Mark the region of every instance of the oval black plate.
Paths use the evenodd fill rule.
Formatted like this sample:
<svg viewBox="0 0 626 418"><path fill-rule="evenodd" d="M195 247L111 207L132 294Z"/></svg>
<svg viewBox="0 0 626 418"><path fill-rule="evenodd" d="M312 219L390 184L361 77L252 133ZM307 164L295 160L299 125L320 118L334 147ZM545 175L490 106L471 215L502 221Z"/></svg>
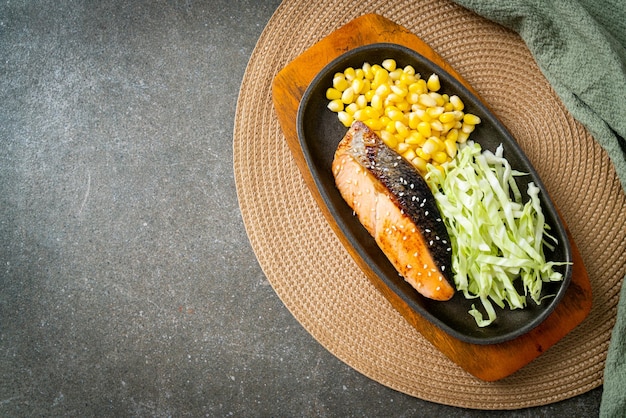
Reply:
<svg viewBox="0 0 626 418"><path fill-rule="evenodd" d="M348 130L338 121L336 114L327 109L326 89L332 85L333 75L350 67L359 68L365 62L381 64L384 59L394 58L400 68L411 64L424 79L435 73L439 76L443 93L458 95L465 104L465 111L479 116L482 121L470 137L485 149L495 150L498 145L503 144L504 154L513 168L530 174L517 179L519 187L524 193L530 180L541 189L540 195L546 221L551 227L551 234L558 239L558 246L552 251L546 248L546 256L548 260L572 262L571 248L564 227L539 177L529 161L507 130L481 102L457 80L437 65L416 52L400 45L384 43L367 45L348 51L327 65L313 80L305 92L298 109L297 124L298 137L306 160L320 194L341 230L353 247L387 286L398 295L414 310L452 336L466 342L478 344L493 344L513 339L529 331L543 321L552 311L562 298L571 279L572 268L570 264L559 267L564 276L564 281L544 284L543 295L556 295L537 306L529 297L528 306L522 310L496 309L499 318L491 325L480 329L468 312L472 304L481 305L478 300L467 300L459 291L450 301L439 302L423 297L401 278L372 238L362 226L336 189L331 169L331 165L337 145Z"/></svg>

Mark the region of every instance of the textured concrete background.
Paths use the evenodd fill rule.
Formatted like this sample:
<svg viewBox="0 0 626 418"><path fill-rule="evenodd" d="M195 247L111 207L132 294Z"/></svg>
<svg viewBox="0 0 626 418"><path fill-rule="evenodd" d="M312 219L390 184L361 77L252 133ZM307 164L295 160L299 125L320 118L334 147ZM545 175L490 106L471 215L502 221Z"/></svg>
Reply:
<svg viewBox="0 0 626 418"><path fill-rule="evenodd" d="M238 89L254 44L280 1L30 1L8 1L0 6L0 416L6 416L360 416L597 416L601 388L554 405L506 413L473 411L433 404L395 392L357 373L326 351L301 328L276 296L259 267L249 245L239 213L232 170L232 130Z"/></svg>

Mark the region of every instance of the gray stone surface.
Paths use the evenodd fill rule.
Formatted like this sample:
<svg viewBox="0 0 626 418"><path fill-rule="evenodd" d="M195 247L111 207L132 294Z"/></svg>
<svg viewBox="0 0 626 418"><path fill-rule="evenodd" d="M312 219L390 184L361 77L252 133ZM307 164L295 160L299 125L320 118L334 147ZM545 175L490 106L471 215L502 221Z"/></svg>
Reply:
<svg viewBox="0 0 626 418"><path fill-rule="evenodd" d="M238 209L232 167L232 130L238 89L253 47L279 1L12 1L0 6L0 416L384 416L596 416L601 388L553 405L506 413L473 411L434 404L397 393L357 373L320 346L293 318L274 293L253 256Z"/></svg>

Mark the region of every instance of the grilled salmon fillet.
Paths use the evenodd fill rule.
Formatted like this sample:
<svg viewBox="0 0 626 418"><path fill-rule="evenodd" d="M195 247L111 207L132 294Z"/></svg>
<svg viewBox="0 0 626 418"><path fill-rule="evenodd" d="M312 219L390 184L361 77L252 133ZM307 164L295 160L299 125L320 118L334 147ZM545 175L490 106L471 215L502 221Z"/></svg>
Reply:
<svg viewBox="0 0 626 418"><path fill-rule="evenodd" d="M399 273L423 296L440 301L450 300L455 292L451 278L451 250L449 237L434 198L426 182L411 164L384 143L374 132L361 122L355 122L337 147L332 166L336 185L343 198L356 214L360 222L374 238L381 249Z"/></svg>

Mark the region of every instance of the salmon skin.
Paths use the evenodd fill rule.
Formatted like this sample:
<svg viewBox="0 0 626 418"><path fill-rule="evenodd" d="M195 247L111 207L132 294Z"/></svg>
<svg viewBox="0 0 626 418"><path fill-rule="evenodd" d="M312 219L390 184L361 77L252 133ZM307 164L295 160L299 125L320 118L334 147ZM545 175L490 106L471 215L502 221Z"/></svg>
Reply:
<svg viewBox="0 0 626 418"><path fill-rule="evenodd" d="M409 162L389 147L369 128L361 122L355 122L337 147L332 166L335 183L343 198L358 217L359 221L375 239L378 245L396 269L420 294L435 300L449 300L454 294L451 267L451 249L449 236L434 198L425 180Z"/></svg>

